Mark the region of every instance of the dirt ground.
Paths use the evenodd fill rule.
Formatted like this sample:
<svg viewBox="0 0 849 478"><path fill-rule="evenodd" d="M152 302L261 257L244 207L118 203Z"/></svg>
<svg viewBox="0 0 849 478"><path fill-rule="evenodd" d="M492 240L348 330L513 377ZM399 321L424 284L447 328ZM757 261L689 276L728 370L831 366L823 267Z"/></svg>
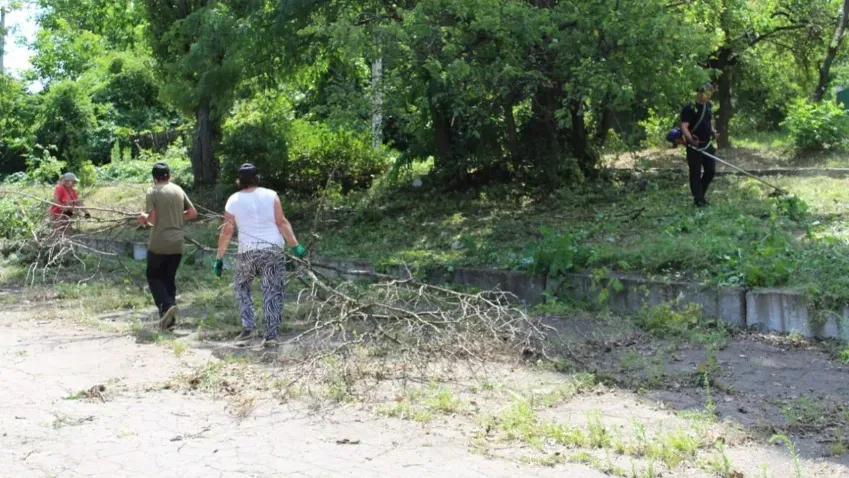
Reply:
<svg viewBox="0 0 849 478"><path fill-rule="evenodd" d="M492 364L484 381L477 377L447 385L419 385L416 396L433 392L433 396L415 401L409 387L388 387L367 399L341 400L328 407L310 396L281 401L267 381L257 379L269 366L248 366L224 353L226 343L193 342L188 330L169 342L147 343L126 332L111 332L95 323L82 324L71 303L24 303L16 291L6 291L0 306L0 367L3 385L0 389L0 468L5 476L184 476L359 476L642 476L849 477L847 454L834 445L848 437L849 368L834 363L821 349L754 336L737 336L715 354L713 390L691 380L709 358L700 347L670 346L620 332L575 334L576 340L596 345L592 357L599 371L614 377L625 375L646 388L605 384L578 386L574 375L516 364ZM662 448L661 437L697 439L715 435L724 446L701 448L670 471L654 466L648 452L615 451L632 429L647 430L648 441ZM550 435L537 442L537 432L553 423L568 423L571 430L603 431L596 445L564 446ZM799 449L796 461L786 447L768 443L770 434L786 432ZM707 401L713 402L720 419L714 423L695 420L683 412L701 413ZM535 406L535 419L528 421L524 402ZM648 381L662 376L664 387L650 387ZM592 342L603 335L611 343ZM671 440L670 453L680 446Z"/></svg>
<svg viewBox="0 0 849 478"><path fill-rule="evenodd" d="M686 170L685 150L680 147L658 150L652 149L614 155L609 155L604 158L604 164L609 167L624 169L640 168L679 169ZM731 162L737 166L747 170L763 170L788 167L803 168L821 166L816 159L789 161L786 152L780 151L769 151L741 148L733 148L726 150L718 151L717 155L721 158ZM734 171L722 164L717 164L717 171Z"/></svg>

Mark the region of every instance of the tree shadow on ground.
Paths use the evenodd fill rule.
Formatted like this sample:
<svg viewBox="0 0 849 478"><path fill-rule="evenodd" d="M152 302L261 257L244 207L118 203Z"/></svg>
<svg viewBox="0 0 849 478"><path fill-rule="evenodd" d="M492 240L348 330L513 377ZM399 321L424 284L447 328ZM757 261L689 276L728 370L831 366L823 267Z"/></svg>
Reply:
<svg viewBox="0 0 849 478"><path fill-rule="evenodd" d="M779 433L786 435L795 443L802 458L849 466L849 452L844 444L849 442L849 365L836 362L825 344L792 337L735 332L721 343L703 345L680 340L657 339L636 328L628 318L608 317L603 319L580 316L547 320L557 331L559 347L565 346L577 369L590 372L679 412L703 413L708 409L719 418L737 424L763 444Z"/></svg>

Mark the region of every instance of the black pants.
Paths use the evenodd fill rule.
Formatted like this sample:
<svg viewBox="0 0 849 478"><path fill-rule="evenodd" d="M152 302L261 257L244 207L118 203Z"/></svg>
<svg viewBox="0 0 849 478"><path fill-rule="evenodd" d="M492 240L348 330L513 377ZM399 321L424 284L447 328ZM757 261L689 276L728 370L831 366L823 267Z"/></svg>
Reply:
<svg viewBox="0 0 849 478"><path fill-rule="evenodd" d="M176 285L175 280L177 271L181 262L182 254L163 255L148 251L147 258L147 269L146 274L150 290L159 311L160 316L171 307L176 305Z"/></svg>
<svg viewBox="0 0 849 478"><path fill-rule="evenodd" d="M690 187L694 200L703 200L710 184L715 176L716 166L716 161L700 152L688 147L686 152L689 171L689 179ZM715 154L715 148L710 146L704 151L710 154ZM701 173L704 168L704 174Z"/></svg>

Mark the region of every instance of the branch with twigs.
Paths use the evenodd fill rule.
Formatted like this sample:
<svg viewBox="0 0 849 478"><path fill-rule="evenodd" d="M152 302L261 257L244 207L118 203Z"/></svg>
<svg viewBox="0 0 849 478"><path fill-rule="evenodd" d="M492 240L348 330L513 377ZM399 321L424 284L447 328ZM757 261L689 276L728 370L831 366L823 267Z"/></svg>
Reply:
<svg viewBox="0 0 849 478"><path fill-rule="evenodd" d="M397 275L350 271L292 256L279 247L291 266L286 278L303 284L292 303L286 305L304 313L300 319L306 329L283 340L283 347L288 350L286 360L299 378L317 377L327 370L329 361L343 365L364 349L388 351L380 363L389 368L402 364L424 370L434 363L459 363L482 364L497 357L547 357L547 339L550 329L539 320L530 316L512 294L499 290L472 293L431 284L416 279L408 269ZM130 226L129 221L111 223L107 221L94 231L66 237L44 230L37 234L40 270L56 269L65 259L78 258L77 251L93 252L106 255L85 239L96 239L100 233ZM97 208L120 217L135 218L134 213L113 208ZM204 252L217 249L192 238L186 241ZM218 212L196 205L209 218L223 217ZM324 207L324 200L319 200L316 213L317 217Z"/></svg>

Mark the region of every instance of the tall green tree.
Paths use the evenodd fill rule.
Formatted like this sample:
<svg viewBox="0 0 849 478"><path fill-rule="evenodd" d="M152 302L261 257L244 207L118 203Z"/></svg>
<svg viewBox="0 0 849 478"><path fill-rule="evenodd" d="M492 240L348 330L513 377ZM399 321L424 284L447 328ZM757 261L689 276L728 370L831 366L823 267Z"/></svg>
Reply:
<svg viewBox="0 0 849 478"><path fill-rule="evenodd" d="M0 75L0 174L15 172L25 169L25 155L32 140L32 126L34 122L35 110L35 103L27 92L24 84L6 75Z"/></svg>
<svg viewBox="0 0 849 478"><path fill-rule="evenodd" d="M256 5L249 0L220 1L212 0L146 0L150 44L166 80L163 94L186 114L194 117L195 127L190 155L196 184L214 184L219 180L220 164L215 155L215 149L221 138L221 127L234 98L235 87L243 77L245 43L249 26L246 18Z"/></svg>
<svg viewBox="0 0 849 478"><path fill-rule="evenodd" d="M144 33L146 25L143 14L136 2L132 0L37 0L38 12L36 19L39 27L32 45L34 52L31 62L38 78L46 82L54 80L77 79L88 69L94 66L98 59L110 51L133 51L145 55Z"/></svg>
<svg viewBox="0 0 849 478"><path fill-rule="evenodd" d="M43 95L36 120L36 144L45 148L52 146L58 159L64 161L70 166L76 167L91 157L92 144L98 124L96 106L92 101L89 93L82 83L69 80L64 80L54 84Z"/></svg>
<svg viewBox="0 0 849 478"><path fill-rule="evenodd" d="M830 78L831 67L845 38L849 21L849 0L844 0L839 10L837 17L838 18L832 39L829 43L819 71L819 79L816 87L812 95L812 99L816 102L820 102L825 95Z"/></svg>
<svg viewBox="0 0 849 478"><path fill-rule="evenodd" d="M13 11L21 7L23 3L21 0L0 0L0 75L5 74L5 64L4 60L5 56L5 43L9 33L10 29L7 24L7 15Z"/></svg>
<svg viewBox="0 0 849 478"><path fill-rule="evenodd" d="M716 94L719 105L716 120L716 127L720 134L718 142L720 147L731 147L730 125L734 115L734 91L740 62L749 51L765 43L776 43L788 38L820 38L824 19L823 14L831 0L796 1L792 0L709 0L705 2L679 2L676 8L682 10L689 17L718 33L720 37L718 45L706 61L706 66L714 70L716 77Z"/></svg>

